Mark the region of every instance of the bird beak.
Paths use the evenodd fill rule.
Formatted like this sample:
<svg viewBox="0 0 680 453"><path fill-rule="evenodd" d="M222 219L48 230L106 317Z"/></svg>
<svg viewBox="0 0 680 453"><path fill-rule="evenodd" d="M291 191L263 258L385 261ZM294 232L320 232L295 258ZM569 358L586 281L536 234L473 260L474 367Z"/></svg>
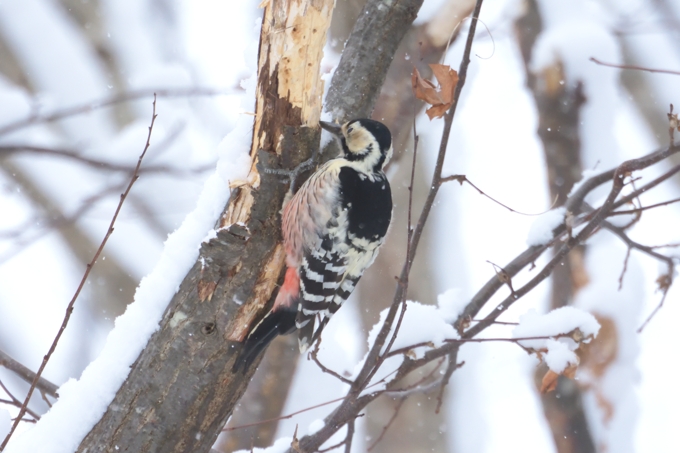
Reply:
<svg viewBox="0 0 680 453"><path fill-rule="evenodd" d="M321 121L319 123L322 128L336 136L340 136L342 135L342 131L341 126L335 123L332 123Z"/></svg>

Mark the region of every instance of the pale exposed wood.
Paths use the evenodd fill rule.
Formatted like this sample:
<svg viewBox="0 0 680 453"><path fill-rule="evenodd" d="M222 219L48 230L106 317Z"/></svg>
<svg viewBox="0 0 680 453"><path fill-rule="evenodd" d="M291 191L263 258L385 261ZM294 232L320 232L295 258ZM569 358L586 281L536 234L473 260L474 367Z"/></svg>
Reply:
<svg viewBox="0 0 680 453"><path fill-rule="evenodd" d="M240 342L244 340L247 335L252 324L260 315L272 295L277 283L278 278L285 261L285 251L282 245L278 244L264 266L258 280L253 289L251 299L241 307L236 316L232 328L228 330L227 340Z"/></svg>
<svg viewBox="0 0 680 453"><path fill-rule="evenodd" d="M216 226L218 236L202 245L199 259L185 278L169 305L157 331L133 366L127 379L102 418L77 449L81 453L117 451L144 452L208 452L246 387L257 364L237 373L231 370L241 345L228 339L242 339L255 318L262 315L272 297L283 266L284 254L280 243L280 219L278 214L287 188L276 178L262 175L262 167L277 167L281 157L286 166L295 164L309 156L318 143L320 133L317 126L323 85L319 78L318 67L333 6L333 0L278 0L266 3L260 45L256 113L252 147L253 165L246 181L232 190L230 201Z"/></svg>

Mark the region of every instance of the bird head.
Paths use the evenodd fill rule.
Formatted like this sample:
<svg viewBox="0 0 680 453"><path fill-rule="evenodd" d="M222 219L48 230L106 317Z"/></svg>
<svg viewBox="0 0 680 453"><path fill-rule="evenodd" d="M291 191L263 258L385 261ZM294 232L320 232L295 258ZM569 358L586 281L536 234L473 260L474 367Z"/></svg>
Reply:
<svg viewBox="0 0 680 453"><path fill-rule="evenodd" d="M391 157L393 152L391 133L385 125L377 121L363 118L349 121L341 125L320 121L320 126L334 135L339 139L345 159L366 165L366 171L381 171Z"/></svg>

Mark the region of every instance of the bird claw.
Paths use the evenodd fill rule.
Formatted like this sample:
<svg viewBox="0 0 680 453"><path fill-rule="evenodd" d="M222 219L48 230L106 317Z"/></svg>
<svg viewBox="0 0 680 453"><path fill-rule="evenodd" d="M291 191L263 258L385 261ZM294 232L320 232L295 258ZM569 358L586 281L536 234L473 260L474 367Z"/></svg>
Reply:
<svg viewBox="0 0 680 453"><path fill-rule="evenodd" d="M296 181L299 174L306 170L313 165L315 161L313 156L305 161L301 163L292 170L279 169L275 169L265 168L264 172L268 174L273 174L277 175L286 176L290 185L291 191L294 186Z"/></svg>

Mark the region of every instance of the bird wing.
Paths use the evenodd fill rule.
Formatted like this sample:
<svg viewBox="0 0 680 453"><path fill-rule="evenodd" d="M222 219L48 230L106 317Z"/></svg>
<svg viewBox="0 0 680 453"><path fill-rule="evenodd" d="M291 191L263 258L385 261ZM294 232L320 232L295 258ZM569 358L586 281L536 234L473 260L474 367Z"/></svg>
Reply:
<svg viewBox="0 0 680 453"><path fill-rule="evenodd" d="M339 174L343 163L337 159L328 162L310 177L284 208L283 219L283 232L287 255L287 266L298 269L300 280L300 303L296 321L302 348L311 344L311 338L314 331L314 320L317 315L328 318L339 309L337 294L345 292L341 289L347 270L349 247L347 243L347 210L342 208L340 201L339 185ZM325 322L316 327L317 332L324 327Z"/></svg>

